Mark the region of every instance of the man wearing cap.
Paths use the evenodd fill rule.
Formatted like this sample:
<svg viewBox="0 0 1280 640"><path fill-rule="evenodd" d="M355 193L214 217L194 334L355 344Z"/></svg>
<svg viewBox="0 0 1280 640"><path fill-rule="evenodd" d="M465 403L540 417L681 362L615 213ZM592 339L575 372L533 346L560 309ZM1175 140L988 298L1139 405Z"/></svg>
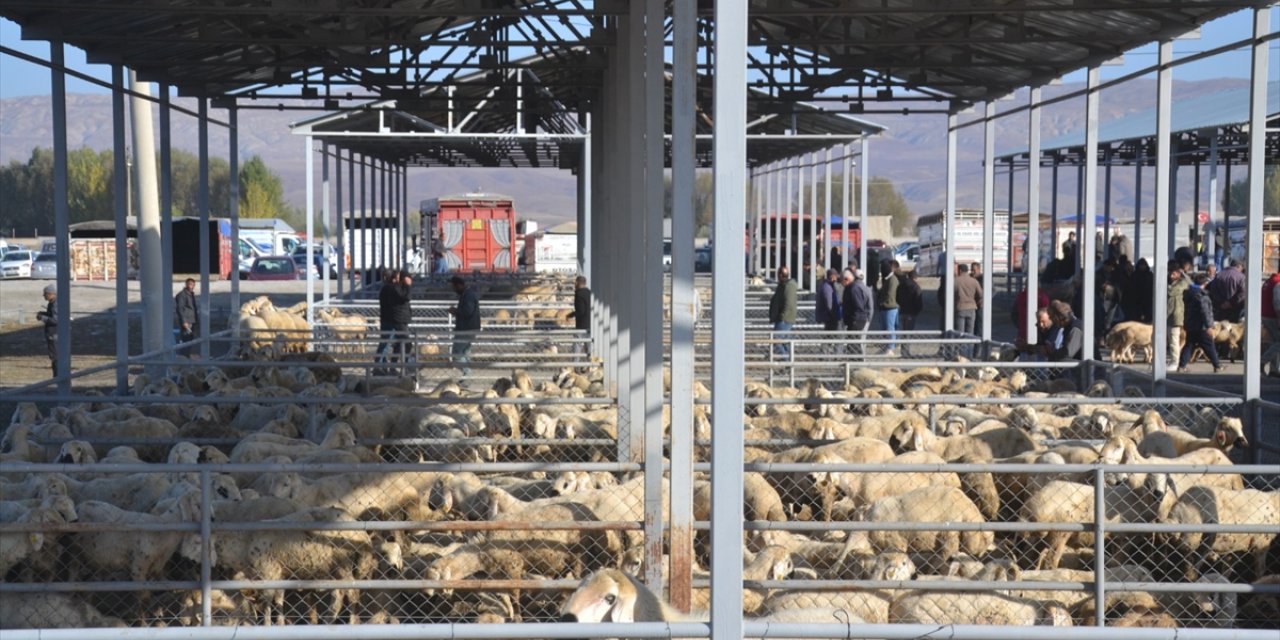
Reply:
<svg viewBox="0 0 1280 640"><path fill-rule="evenodd" d="M46 310L37 313L37 319L44 324L44 335L54 377L58 377L57 360L57 333L58 322L56 312L56 287L48 284L43 290L43 297L47 304Z"/></svg>
<svg viewBox="0 0 1280 640"><path fill-rule="evenodd" d="M458 298L458 305L449 307L448 313L454 316L454 340L451 352L455 363L460 363L461 374L465 377L471 375L471 369L466 365L470 362L469 353L476 333L480 328L480 315L478 299L474 291L468 287L465 280L459 276L455 276L449 279Z"/></svg>
<svg viewBox="0 0 1280 640"><path fill-rule="evenodd" d="M400 360L405 361L409 349L408 336L408 326L412 317L411 300L412 276L406 271L390 271L388 279L383 284L379 294L380 320L380 328L385 338L378 348L378 361L390 361L390 355L399 352Z"/></svg>
<svg viewBox="0 0 1280 640"><path fill-rule="evenodd" d="M185 343L193 341L197 337L198 317L198 307L195 293L195 282L194 278L188 278L183 289L175 297L175 322L178 326L179 332L178 343Z"/></svg>

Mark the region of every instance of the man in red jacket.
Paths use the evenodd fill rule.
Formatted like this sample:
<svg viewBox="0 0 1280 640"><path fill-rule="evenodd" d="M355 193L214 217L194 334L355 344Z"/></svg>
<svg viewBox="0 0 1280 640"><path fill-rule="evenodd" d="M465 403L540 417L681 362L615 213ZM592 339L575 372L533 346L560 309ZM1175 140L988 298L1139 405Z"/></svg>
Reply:
<svg viewBox="0 0 1280 640"><path fill-rule="evenodd" d="M1263 328L1269 337L1270 345L1261 357L1263 373L1273 377L1280 378L1280 285L1280 269L1262 285L1262 308L1261 312ZM1266 371L1269 362L1271 371Z"/></svg>

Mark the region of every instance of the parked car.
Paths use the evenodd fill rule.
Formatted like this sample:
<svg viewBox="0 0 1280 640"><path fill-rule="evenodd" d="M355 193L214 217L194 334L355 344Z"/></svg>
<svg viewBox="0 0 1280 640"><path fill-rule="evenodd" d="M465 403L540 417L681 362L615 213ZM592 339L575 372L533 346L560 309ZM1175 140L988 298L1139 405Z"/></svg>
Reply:
<svg viewBox="0 0 1280 640"><path fill-rule="evenodd" d="M895 258L899 263L901 268L905 270L910 270L915 268L920 252L919 244L917 242L907 241L899 244L895 249Z"/></svg>
<svg viewBox="0 0 1280 640"><path fill-rule="evenodd" d="M32 264L30 272L30 277L34 279L56 279L57 275L57 257L56 253L50 252L42 252L36 256Z"/></svg>
<svg viewBox="0 0 1280 640"><path fill-rule="evenodd" d="M241 237L238 264L238 270L240 279L247 279L252 269L253 264L256 259L266 255L253 243Z"/></svg>
<svg viewBox="0 0 1280 640"><path fill-rule="evenodd" d="M695 261L695 272L711 272L713 261L713 249L711 245L705 245L696 249L694 255Z"/></svg>
<svg viewBox="0 0 1280 640"><path fill-rule="evenodd" d="M31 278L31 269L35 256L34 252L27 250L20 250L6 253L0 261L0 278L8 279L17 278Z"/></svg>
<svg viewBox="0 0 1280 640"><path fill-rule="evenodd" d="M305 278L304 274L290 256L267 256L256 258L248 275L248 280L255 281L296 280Z"/></svg>
<svg viewBox="0 0 1280 640"><path fill-rule="evenodd" d="M313 252L313 262L317 275L322 275L322 270L326 264L325 259L324 250L321 245L315 245ZM291 255L292 259L300 270L305 269L307 250L307 244L297 246ZM333 247L329 246L328 266L330 278L337 279L337 254ZM305 271L303 271L303 278L305 278Z"/></svg>

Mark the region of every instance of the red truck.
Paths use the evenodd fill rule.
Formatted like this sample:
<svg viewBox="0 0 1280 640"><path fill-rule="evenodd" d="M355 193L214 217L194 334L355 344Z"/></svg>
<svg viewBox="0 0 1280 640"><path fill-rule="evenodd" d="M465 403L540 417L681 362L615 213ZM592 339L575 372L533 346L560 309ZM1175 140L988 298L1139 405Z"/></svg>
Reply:
<svg viewBox="0 0 1280 640"><path fill-rule="evenodd" d="M421 239L430 256L439 251L444 255L450 272L470 272L511 273L516 269L516 232L514 203L510 197L480 193L470 193L427 200L421 203ZM428 263L434 268L435 261L433 256Z"/></svg>

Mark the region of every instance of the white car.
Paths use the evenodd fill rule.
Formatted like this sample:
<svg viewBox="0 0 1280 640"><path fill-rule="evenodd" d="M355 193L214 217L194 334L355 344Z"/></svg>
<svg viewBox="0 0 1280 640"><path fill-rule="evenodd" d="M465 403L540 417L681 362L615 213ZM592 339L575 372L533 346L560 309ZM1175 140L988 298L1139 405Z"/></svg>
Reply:
<svg viewBox="0 0 1280 640"><path fill-rule="evenodd" d="M6 253L0 261L0 278L6 279L17 278L31 278L31 268L35 258L35 252L27 250L20 250Z"/></svg>

